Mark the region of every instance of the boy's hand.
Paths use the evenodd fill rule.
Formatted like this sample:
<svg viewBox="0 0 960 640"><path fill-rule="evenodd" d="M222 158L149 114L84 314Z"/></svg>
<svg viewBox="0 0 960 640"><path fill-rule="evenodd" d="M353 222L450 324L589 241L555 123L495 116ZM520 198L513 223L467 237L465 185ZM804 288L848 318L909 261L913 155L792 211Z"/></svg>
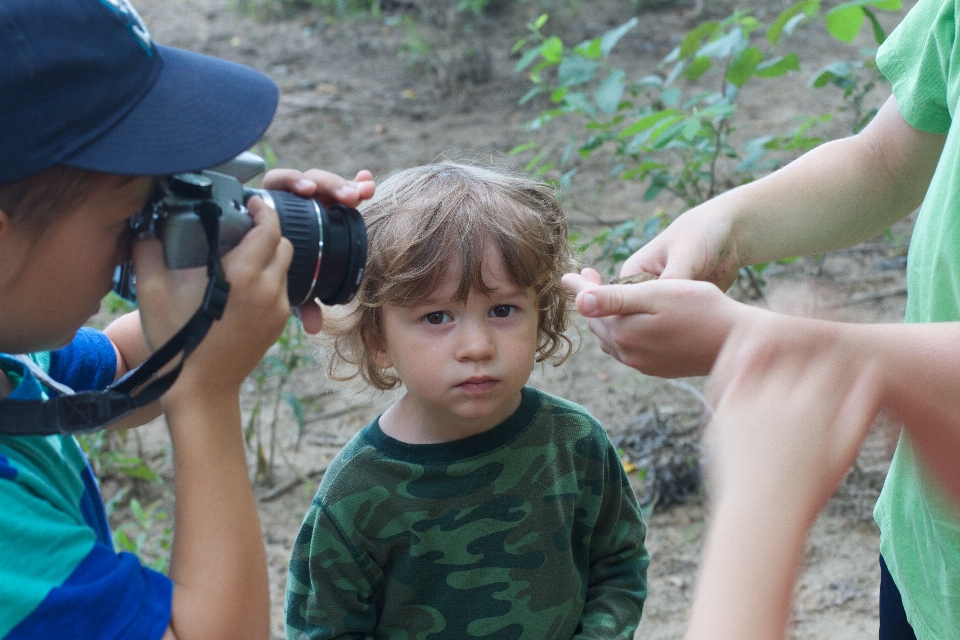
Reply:
<svg viewBox="0 0 960 640"><path fill-rule="evenodd" d="M368 170L360 170L352 181L347 180L336 174L318 169L312 169L302 172L292 169L272 169L265 174L262 183L264 189L280 190L287 191L306 198L313 198L325 205L330 205L338 202L347 206L354 207L373 196L376 187L371 174Z"/></svg>
<svg viewBox="0 0 960 640"><path fill-rule="evenodd" d="M721 508L729 501L758 514L766 509L796 514L803 525L809 525L835 490L853 462L880 406L881 385L879 366L869 358L859 358L837 341L836 324L765 314L740 324L724 346L711 376L708 394L716 407L706 437L712 491Z"/></svg>
<svg viewBox="0 0 960 640"><path fill-rule="evenodd" d="M193 382L177 383L172 391L185 385L200 383L206 388L222 384L226 388L238 387L279 335L290 312L286 291L286 276L292 255L292 246L281 234L277 214L255 196L248 204L254 224L238 245L221 258L230 291L223 317L214 323L198 347L186 361L180 378L198 377ZM168 270L164 264L162 246L157 239L136 241L133 249L138 279L137 284L139 305L147 343L154 350L163 344L184 325L199 307L208 282L205 269Z"/></svg>
<svg viewBox="0 0 960 640"><path fill-rule="evenodd" d="M761 311L733 301L712 284L679 279L651 281L637 284L602 285L599 274L594 269L584 269L581 274L565 274L562 283L576 298L576 305L581 314L588 318L588 327L600 340L602 350L621 362L646 374L662 377L682 377L708 374L729 333L740 316Z"/></svg>
<svg viewBox="0 0 960 640"><path fill-rule="evenodd" d="M722 216L723 206L716 201L710 201L687 212L676 219L669 227L627 259L621 267L620 276L627 276L642 272L655 274L662 279L686 279L707 281L726 291L736 280L740 266L738 255L730 226Z"/></svg>
<svg viewBox="0 0 960 640"><path fill-rule="evenodd" d="M353 181L349 181L333 173L317 169L311 169L305 172L289 169L275 169L266 173L262 182L262 188L287 191L306 198L313 198L328 206L338 202L347 206L354 207L373 196L375 188L371 172L364 170L359 171ZM299 318L305 331L311 334L318 333L322 328L322 314L319 304L315 300L306 303L294 310L294 314Z"/></svg>

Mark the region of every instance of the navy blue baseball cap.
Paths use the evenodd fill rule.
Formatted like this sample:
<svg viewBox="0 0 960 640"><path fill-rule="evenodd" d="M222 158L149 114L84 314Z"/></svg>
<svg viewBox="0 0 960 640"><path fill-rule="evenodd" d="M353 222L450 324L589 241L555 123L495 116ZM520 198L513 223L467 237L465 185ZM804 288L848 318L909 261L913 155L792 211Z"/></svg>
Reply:
<svg viewBox="0 0 960 640"><path fill-rule="evenodd" d="M0 184L10 182L57 164L126 175L164 175L207 168L227 161L253 145L269 127L278 101L278 88L267 76L248 67L201 54L155 44L139 15L126 0L0 0Z"/></svg>

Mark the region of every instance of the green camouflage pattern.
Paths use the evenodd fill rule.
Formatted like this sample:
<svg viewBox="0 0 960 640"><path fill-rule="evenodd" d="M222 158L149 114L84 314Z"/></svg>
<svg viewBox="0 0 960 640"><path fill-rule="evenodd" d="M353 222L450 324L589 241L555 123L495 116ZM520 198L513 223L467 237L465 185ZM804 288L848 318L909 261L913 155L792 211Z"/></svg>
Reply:
<svg viewBox="0 0 960 640"><path fill-rule="evenodd" d="M646 529L634 494L616 452L600 424L579 406L526 387L520 408L511 418L488 432L455 442L431 445L408 445L385 436L375 421L349 442L327 471L298 536L290 562L286 608L287 635L289 639L370 638L388 640L469 639L632 638L643 610L649 556L644 546Z"/></svg>

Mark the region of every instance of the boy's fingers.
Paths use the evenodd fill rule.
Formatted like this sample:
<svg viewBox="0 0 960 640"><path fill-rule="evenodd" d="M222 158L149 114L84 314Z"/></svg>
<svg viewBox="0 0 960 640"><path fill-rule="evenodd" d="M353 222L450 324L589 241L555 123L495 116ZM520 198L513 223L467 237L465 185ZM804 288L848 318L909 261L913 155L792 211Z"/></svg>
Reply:
<svg viewBox="0 0 960 640"><path fill-rule="evenodd" d="M646 283L627 285L608 285L598 286L588 289L577 295L576 302L578 310L584 315L590 317L597 317L646 313L651 311L650 299L645 294L649 289L640 290Z"/></svg>
<svg viewBox="0 0 960 640"><path fill-rule="evenodd" d="M241 242L224 257L224 263L235 261L246 262L252 262L259 265L265 265L275 259L282 236L279 219L275 211L264 203L261 198L254 196L248 203L248 208L254 225L246 234ZM284 256L279 256L282 262ZM280 252L284 251L281 247Z"/></svg>
<svg viewBox="0 0 960 640"><path fill-rule="evenodd" d="M562 282L567 289L576 296L576 305L580 313L587 317L598 317L646 312L649 306L636 298L634 290L637 285L601 285L599 281L599 274L592 270L584 270L583 275L571 273L563 275Z"/></svg>
<svg viewBox="0 0 960 640"><path fill-rule="evenodd" d="M138 285L142 285L146 281L165 270L163 247L159 239L154 237L137 239L133 244L132 254L136 269Z"/></svg>
<svg viewBox="0 0 960 640"><path fill-rule="evenodd" d="M337 202L350 206L355 206L373 195L375 188L371 172L364 170L358 172L355 180L351 181L331 172L318 169L311 169L305 172L288 169L275 169L266 174L263 181L263 188L289 191L303 197L314 198L327 205Z"/></svg>

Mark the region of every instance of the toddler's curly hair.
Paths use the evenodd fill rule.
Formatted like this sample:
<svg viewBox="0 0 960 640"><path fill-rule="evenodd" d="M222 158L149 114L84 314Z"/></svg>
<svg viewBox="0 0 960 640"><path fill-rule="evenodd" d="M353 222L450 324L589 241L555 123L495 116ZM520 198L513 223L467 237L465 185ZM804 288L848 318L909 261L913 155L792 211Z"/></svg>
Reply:
<svg viewBox="0 0 960 640"><path fill-rule="evenodd" d="M395 373L375 365L367 346L383 344L382 306L411 306L428 295L439 285L448 269L459 269L460 277L454 300L464 302L472 289L487 295L492 291L482 279L482 259L486 245L492 242L500 252L510 276L520 288L532 287L539 310L537 363L554 356L557 366L569 356L574 347L566 335L573 298L560 283L561 275L578 268L567 235L566 221L554 187L514 172L469 164L441 162L408 169L394 174L377 187L375 197L361 207L368 234L368 256L365 275L355 300L337 317L325 317L324 334L333 342L328 374L335 380L350 380L359 376L369 385L382 391L398 387L401 382Z"/></svg>

